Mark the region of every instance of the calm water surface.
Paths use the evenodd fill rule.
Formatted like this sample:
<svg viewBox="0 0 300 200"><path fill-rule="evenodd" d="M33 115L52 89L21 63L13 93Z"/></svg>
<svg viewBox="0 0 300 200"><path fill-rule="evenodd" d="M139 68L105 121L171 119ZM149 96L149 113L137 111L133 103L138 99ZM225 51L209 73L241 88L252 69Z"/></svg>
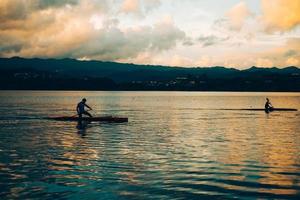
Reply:
<svg viewBox="0 0 300 200"><path fill-rule="evenodd" d="M300 109L300 93L214 93L162 92L48 92L0 91L0 199L172 199L230 199L234 198L247 199L300 199L300 112L276 112L270 113L235 110L217 110L219 109L260 108L264 106L265 97L268 96L275 107L287 107ZM124 124L92 123L79 127L76 122L59 122L42 119L49 116L74 115L76 104L83 97L87 97L89 105L94 108L93 115L112 115L129 117L129 122Z"/></svg>

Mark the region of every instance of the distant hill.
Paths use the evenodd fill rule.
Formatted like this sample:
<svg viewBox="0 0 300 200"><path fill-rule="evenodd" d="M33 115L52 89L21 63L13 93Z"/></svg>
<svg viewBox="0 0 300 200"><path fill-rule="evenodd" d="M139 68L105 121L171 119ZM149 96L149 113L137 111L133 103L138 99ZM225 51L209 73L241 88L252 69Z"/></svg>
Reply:
<svg viewBox="0 0 300 200"><path fill-rule="evenodd" d="M212 77L221 77L233 74L235 72L239 72L238 70L221 67L207 68L192 68L174 67L158 66L144 65L126 64L113 62L91 61L82 61L71 59L27 59L16 57L11 58L0 58L0 69L33 69L37 70L53 72L63 74L74 77L82 77L86 76L93 77L107 77L112 78L115 82L133 81L156 80L165 80L179 76L185 74L190 74L199 75L206 74Z"/></svg>
<svg viewBox="0 0 300 200"><path fill-rule="evenodd" d="M0 58L0 89L64 89L105 90L178 90L207 91L211 90L218 91L300 91L300 69L293 66L281 69L275 67L271 68L264 68L252 67L245 70L241 70L219 66L213 67L206 67L190 68L144 65L126 64L113 62L91 61L82 61L71 59L39 59L37 58L29 59L15 57L11 58Z"/></svg>

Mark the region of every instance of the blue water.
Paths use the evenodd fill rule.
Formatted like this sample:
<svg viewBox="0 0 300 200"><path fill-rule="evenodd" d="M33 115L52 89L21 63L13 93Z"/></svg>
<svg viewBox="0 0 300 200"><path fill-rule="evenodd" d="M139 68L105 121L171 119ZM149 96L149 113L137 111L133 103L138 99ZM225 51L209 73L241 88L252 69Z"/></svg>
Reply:
<svg viewBox="0 0 300 200"><path fill-rule="evenodd" d="M13 91L0 91L0 98L0 179L0 199L234 199L300 199L300 112L274 112L267 114L262 111L256 112L237 110L217 110L220 109L259 108L264 106L265 97L269 97L275 107L286 107L300 109L300 93L212 93L190 92L113 92ZM91 113L96 116L111 115L129 117L129 123L118 124L96 122L78 126L77 122L60 122L43 119L46 117L53 116L73 115L77 103L82 97L86 97L90 106L94 109Z"/></svg>

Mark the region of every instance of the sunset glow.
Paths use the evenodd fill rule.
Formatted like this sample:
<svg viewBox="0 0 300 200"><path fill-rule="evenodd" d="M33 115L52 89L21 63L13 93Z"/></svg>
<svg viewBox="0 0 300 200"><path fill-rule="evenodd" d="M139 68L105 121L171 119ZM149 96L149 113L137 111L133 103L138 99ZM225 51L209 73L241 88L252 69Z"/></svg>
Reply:
<svg viewBox="0 0 300 200"><path fill-rule="evenodd" d="M273 67L300 66L300 0L228 0L224 1L214 0L206 1L184 0L23 0L0 0L0 57L9 57L18 56L28 58L36 57L43 58L73 58L83 60L102 60L128 63L179 66L223 66L244 69L252 66L267 67Z"/></svg>

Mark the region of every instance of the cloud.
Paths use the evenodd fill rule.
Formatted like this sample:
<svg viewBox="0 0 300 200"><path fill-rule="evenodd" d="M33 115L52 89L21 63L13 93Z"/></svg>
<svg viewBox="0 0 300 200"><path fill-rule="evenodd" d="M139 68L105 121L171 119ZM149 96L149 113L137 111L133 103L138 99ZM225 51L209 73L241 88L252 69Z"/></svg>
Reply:
<svg viewBox="0 0 300 200"><path fill-rule="evenodd" d="M261 67L273 67L274 66L274 62L273 64L272 60L265 58L258 58L256 62L256 66Z"/></svg>
<svg viewBox="0 0 300 200"><path fill-rule="evenodd" d="M20 56L25 57L56 57L60 58L64 57L107 60L115 60L133 58L144 52L151 52L158 53L174 48L178 42L183 41L185 37L185 33L179 29L171 19L167 17L151 25L141 25L133 27L118 27L118 20L114 15L108 14L110 5L108 1L100 0L83 0L79 2L73 1L64 1L64 3L57 1L48 1L53 4L44 4L37 9L35 5L28 4L24 7L23 1L15 1L17 7L24 8L25 18L3 14L4 23L0 24L0 57ZM12 5L5 0L5 4L0 4L3 8Z"/></svg>
<svg viewBox="0 0 300 200"><path fill-rule="evenodd" d="M198 60L196 63L198 66L202 66L206 67L211 66L213 65L212 58L210 56L206 55L202 55Z"/></svg>
<svg viewBox="0 0 300 200"><path fill-rule="evenodd" d="M79 3L79 0L30 0L34 2L37 7L43 9L51 7L59 7L67 5L75 5Z"/></svg>
<svg viewBox="0 0 300 200"><path fill-rule="evenodd" d="M296 50L292 49L289 50L284 53L285 58L286 57L290 57L298 55L298 52Z"/></svg>
<svg viewBox="0 0 300 200"><path fill-rule="evenodd" d="M93 0L93 2L86 0L47 0L1 0L0 3L0 29L5 31L9 29L19 30L22 29L32 29L43 26L45 27L56 20L56 21L60 20L60 16L65 17L64 12L69 13L73 12L78 11L78 16L86 15L90 12L104 12L108 9L108 4L106 0Z"/></svg>
<svg viewBox="0 0 300 200"><path fill-rule="evenodd" d="M3 20L0 26L0 41L6 48L0 50L0 56L37 56L46 57L51 55L56 56L64 56L60 54L65 51L70 50L75 46L79 46L81 41L82 42L91 35L92 27L88 21L89 16L87 13L94 11L101 11L100 7L105 5L105 1L94 1L98 5L92 5L86 0L75 5L75 1L63 1L59 3L52 1L46 4L44 0L42 5L42 1L32 0L27 1L17 0L10 1L0 1L1 9L11 7L21 11L14 15L10 14L11 10L4 14L0 14Z"/></svg>
<svg viewBox="0 0 300 200"><path fill-rule="evenodd" d="M298 37L294 37L292 38L288 38L284 44L278 47L263 51L263 52L254 54L257 59L258 57L256 64L258 66L267 66L265 67L277 66L282 67L294 65L295 66L299 66L300 62L300 54L298 53L300 50L300 38Z"/></svg>
<svg viewBox="0 0 300 200"><path fill-rule="evenodd" d="M194 16L182 17L199 4L192 1L183 5L181 1L173 4L169 1L153 0L0 0L0 57L20 56L25 57L48 57L61 58L68 57L80 59L91 59L153 64L195 66L228 65L238 67L248 67L253 65L272 66L300 65L300 48L299 29L295 30L297 26L299 17L299 1L261 0L263 6L260 14L253 15L244 1L234 5L223 17L207 8L209 16L203 20L195 19ZM217 18L213 26L209 24ZM183 29L190 31L188 34ZM280 34L273 34L280 31Z"/></svg>
<svg viewBox="0 0 300 200"><path fill-rule="evenodd" d="M151 26L141 26L133 28L129 28L125 30L122 30L116 27L100 31L83 44L80 48L75 51L71 56L74 57L83 56L89 57L93 59L108 60L118 60L123 59L134 58L138 57L142 53L149 52L158 53L170 49L175 46L176 46L177 42L183 40L185 36L184 32L180 30L173 24L167 24L163 22L158 23Z"/></svg>
<svg viewBox="0 0 300 200"><path fill-rule="evenodd" d="M140 11L140 1L138 0L124 0L123 4L122 5L121 11L125 12L126 13L136 13Z"/></svg>
<svg viewBox="0 0 300 200"><path fill-rule="evenodd" d="M56 7L56 8L68 5L75 5L79 3L79 0L26 0L28 1L20 0L1 0L0 5L0 19L11 19L9 20L18 19L24 19L34 11L39 10L47 9L52 7Z"/></svg>
<svg viewBox="0 0 300 200"><path fill-rule="evenodd" d="M286 64L289 66L299 66L300 62L299 63L299 59L292 57L291 57L287 59Z"/></svg>
<svg viewBox="0 0 300 200"><path fill-rule="evenodd" d="M244 1L243 1L233 6L230 10L227 11L223 17L220 17L215 20L214 21L211 27L214 33L214 34L209 37L205 38L200 38L201 40L206 41L203 46L207 46L222 43L225 41L229 40L231 41L226 42L227 46L237 46L246 45L255 40L259 32L260 34L261 25L257 23L255 15L251 12Z"/></svg>
<svg viewBox="0 0 300 200"><path fill-rule="evenodd" d="M280 52L284 52L283 53L281 57L286 60L285 64L291 66L300 66L300 53L299 55L300 49L300 39L299 37L295 37L293 38L289 38L286 43L285 46L277 50Z"/></svg>
<svg viewBox="0 0 300 200"><path fill-rule="evenodd" d="M182 55L177 54L173 54L169 56L168 59L165 59L165 57L157 56L153 58L152 59L152 64L156 64L159 63L160 65L169 66L175 66L175 67L179 66L190 67L194 66L194 62L193 59L190 58Z"/></svg>
<svg viewBox="0 0 300 200"><path fill-rule="evenodd" d="M169 16L166 16L153 26L151 31L147 33L144 33L145 35L146 36L150 34L151 42L151 49L156 50L164 50L169 49L175 46L176 43L173 42L178 41L184 41L186 36L185 37L185 32L184 32L177 27L175 25L173 21Z"/></svg>
<svg viewBox="0 0 300 200"><path fill-rule="evenodd" d="M182 44L185 46L192 46L196 43L194 43L192 38L190 37L185 37L185 38Z"/></svg>
<svg viewBox="0 0 300 200"><path fill-rule="evenodd" d="M24 3L13 0L2 0L0 3L0 18L1 22L5 21L6 19L15 20L23 18L27 17L26 16L26 9L27 11L26 4Z"/></svg>
<svg viewBox="0 0 300 200"><path fill-rule="evenodd" d="M245 2L241 2L239 3L233 7L227 12L225 16L229 21L230 28L237 31L241 30L241 29L243 26L248 17L249 17L252 15Z"/></svg>
<svg viewBox="0 0 300 200"><path fill-rule="evenodd" d="M275 32L284 32L289 31L299 26L300 22L300 0L260 0L261 8L261 13L259 16L255 16L249 9L244 1L237 4L225 13L225 18L214 21L216 25L227 26L231 30L236 31L240 31L246 26L247 30L255 29L256 32L263 32L271 34ZM254 24L249 23L252 19Z"/></svg>
<svg viewBox="0 0 300 200"><path fill-rule="evenodd" d="M298 0L261 0L262 15L260 19L261 19L264 24L266 32L271 33L277 31L283 32L291 30L298 26L300 23L300 1Z"/></svg>
<svg viewBox="0 0 300 200"><path fill-rule="evenodd" d="M124 0L121 6L121 10L120 11L127 14L133 14L139 16L143 16L158 7L159 7L161 3L160 0Z"/></svg>
<svg viewBox="0 0 300 200"><path fill-rule="evenodd" d="M197 39L202 45L204 47L215 45L219 43L223 42L229 39L229 37L224 38L218 37L214 35L210 35L208 36L201 36Z"/></svg>
<svg viewBox="0 0 300 200"><path fill-rule="evenodd" d="M143 1L144 5L144 8L146 12L152 11L152 10L157 8L161 5L161 1L159 0L145 0Z"/></svg>

